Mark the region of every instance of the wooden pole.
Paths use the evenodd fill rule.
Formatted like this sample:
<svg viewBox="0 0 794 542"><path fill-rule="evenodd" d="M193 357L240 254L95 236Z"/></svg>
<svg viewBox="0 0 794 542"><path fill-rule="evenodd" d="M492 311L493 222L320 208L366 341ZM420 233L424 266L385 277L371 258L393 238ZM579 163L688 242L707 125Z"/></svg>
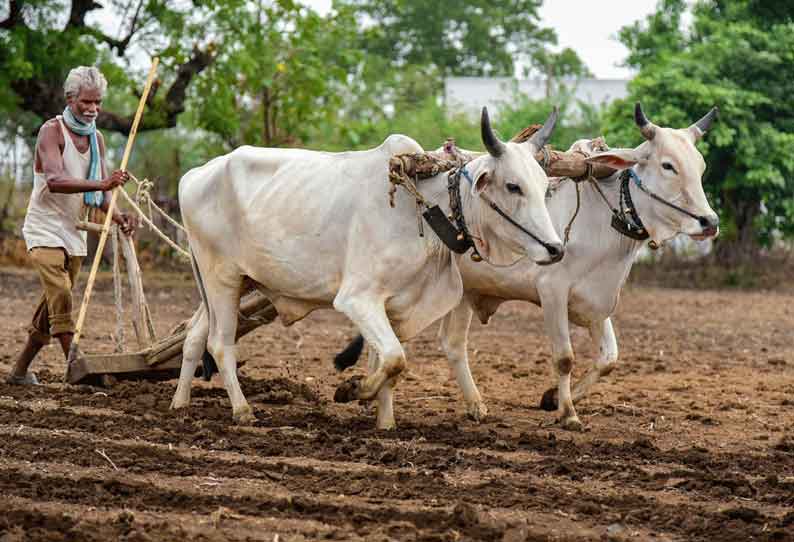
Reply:
<svg viewBox="0 0 794 542"><path fill-rule="evenodd" d="M118 196L119 186L113 190L90 273L87 281L85 290L77 321L74 335L69 353L67 365L75 360L83 326L95 279L110 227L116 202ZM159 62L159 57L154 57L133 122L123 156L120 170L126 171L127 166L138 127Z"/></svg>
<svg viewBox="0 0 794 542"><path fill-rule="evenodd" d="M149 325L148 309L142 283L142 273L138 262L134 245L132 240L128 237L121 234L121 238L120 242L122 251L126 266L129 282L132 311L132 321L134 330L140 350L150 346L155 339L154 332L151 325Z"/></svg>

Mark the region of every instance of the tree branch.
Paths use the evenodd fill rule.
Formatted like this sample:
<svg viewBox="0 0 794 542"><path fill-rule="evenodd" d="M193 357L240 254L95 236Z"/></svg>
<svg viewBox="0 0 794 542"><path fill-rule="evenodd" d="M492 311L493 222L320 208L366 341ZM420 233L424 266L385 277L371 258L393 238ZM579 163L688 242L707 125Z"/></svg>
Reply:
<svg viewBox="0 0 794 542"><path fill-rule="evenodd" d="M24 24L22 17L22 7L24 3L24 0L10 0L8 17L4 20L0 22L0 29L10 29L19 24Z"/></svg>
<svg viewBox="0 0 794 542"><path fill-rule="evenodd" d="M85 16L90 11L103 8L103 6L93 0L72 0L72 5L69 19L66 27L80 28L85 27Z"/></svg>
<svg viewBox="0 0 794 542"><path fill-rule="evenodd" d="M175 125L177 115L183 112L187 88L193 77L200 73L214 61L215 57L215 46L211 42L206 50L202 51L197 48L193 49L192 57L178 68L176 79L169 89L165 97L166 105L166 113L169 124Z"/></svg>
<svg viewBox="0 0 794 542"><path fill-rule="evenodd" d="M192 58L177 68L177 78L168 90L162 103L157 104L150 100L146 100L154 107L158 109L161 114L144 116L142 123L139 128L140 131L174 127L177 121L177 116L184 111L187 87L193 78L211 64L215 60L214 49L211 45L206 52L194 49ZM97 120L97 125L102 129L119 132L126 135L130 132L133 116L123 116L107 111L102 111Z"/></svg>

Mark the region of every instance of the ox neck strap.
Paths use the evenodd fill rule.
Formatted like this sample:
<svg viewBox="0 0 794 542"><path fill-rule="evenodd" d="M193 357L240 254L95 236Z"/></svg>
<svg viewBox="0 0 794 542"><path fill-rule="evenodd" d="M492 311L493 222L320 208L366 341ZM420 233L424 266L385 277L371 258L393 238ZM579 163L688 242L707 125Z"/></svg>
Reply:
<svg viewBox="0 0 794 542"><path fill-rule="evenodd" d="M476 262L482 261L482 258L477 249L473 239L468 229L463 212L463 208L460 191L460 180L463 175L471 184L472 180L464 165L454 170L448 174L448 188L450 204L450 218L454 221L457 232L456 241L461 248L466 247L462 250L454 250L460 254L471 248L473 249L471 256L472 260Z"/></svg>
<svg viewBox="0 0 794 542"><path fill-rule="evenodd" d="M622 234L630 238L641 241L648 239L649 235L640 218L634 205L631 195L629 182L632 176L636 177L632 169L626 169L621 174L619 209L617 211L613 209L613 218L611 223L612 227Z"/></svg>
<svg viewBox="0 0 794 542"><path fill-rule="evenodd" d="M610 209L612 213L611 227L623 235L632 239L640 241L648 239L649 235L637 213L632 200L629 187L629 170L624 170L620 175L619 204L618 208L613 207L601 189L597 181L592 176L588 179L592 185Z"/></svg>

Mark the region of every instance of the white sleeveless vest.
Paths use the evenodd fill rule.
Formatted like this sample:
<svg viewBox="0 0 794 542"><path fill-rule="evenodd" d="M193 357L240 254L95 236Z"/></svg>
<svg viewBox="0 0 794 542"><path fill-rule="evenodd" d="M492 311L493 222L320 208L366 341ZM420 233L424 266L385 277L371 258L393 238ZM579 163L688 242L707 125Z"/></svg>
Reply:
<svg viewBox="0 0 794 542"><path fill-rule="evenodd" d="M86 232L77 230L76 226L82 209L83 193L66 194L49 192L44 174L36 172L34 160L34 185L22 231L28 250L37 247L63 247L70 256L83 256L87 255ZM90 149L83 153L78 151L60 115L57 119L62 130L64 139L63 159L66 175L80 179L86 179L90 160Z"/></svg>

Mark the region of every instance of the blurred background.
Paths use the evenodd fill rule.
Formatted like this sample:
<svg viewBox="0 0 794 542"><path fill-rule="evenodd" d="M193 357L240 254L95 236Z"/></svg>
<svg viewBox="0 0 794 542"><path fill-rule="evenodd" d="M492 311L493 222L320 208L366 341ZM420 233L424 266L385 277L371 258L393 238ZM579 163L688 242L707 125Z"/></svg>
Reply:
<svg viewBox="0 0 794 542"><path fill-rule="evenodd" d="M636 146L642 139L633 122L633 103L639 99L655 124L684 128L718 104L722 116L699 146L708 164L703 185L722 222L720 239L706 245L683 240L644 258L656 263L653 276L682 282L681 268L686 265L685 283L761 287L789 280L794 226L794 3L764 0L651 0L586 2L569 0L304 0L6 0L0 3L0 264L25 264L25 252L20 230L32 184L32 151L39 125L64 110L62 84L71 67L98 64L110 82L99 125L108 141L110 167L118 165L152 55L160 55L161 65L128 168L139 178L153 180L155 201L178 220L176 189L180 177L189 169L241 145L347 150L378 146L390 133L406 133L428 149L453 136L461 147L480 148L478 110L487 104L503 139L530 124L542 122L555 103L561 107L562 119L551 144L564 150L575 140L603 135L611 147ZM181 266L171 249L143 231L139 242L144 266ZM650 272L639 266L634 275Z"/></svg>

